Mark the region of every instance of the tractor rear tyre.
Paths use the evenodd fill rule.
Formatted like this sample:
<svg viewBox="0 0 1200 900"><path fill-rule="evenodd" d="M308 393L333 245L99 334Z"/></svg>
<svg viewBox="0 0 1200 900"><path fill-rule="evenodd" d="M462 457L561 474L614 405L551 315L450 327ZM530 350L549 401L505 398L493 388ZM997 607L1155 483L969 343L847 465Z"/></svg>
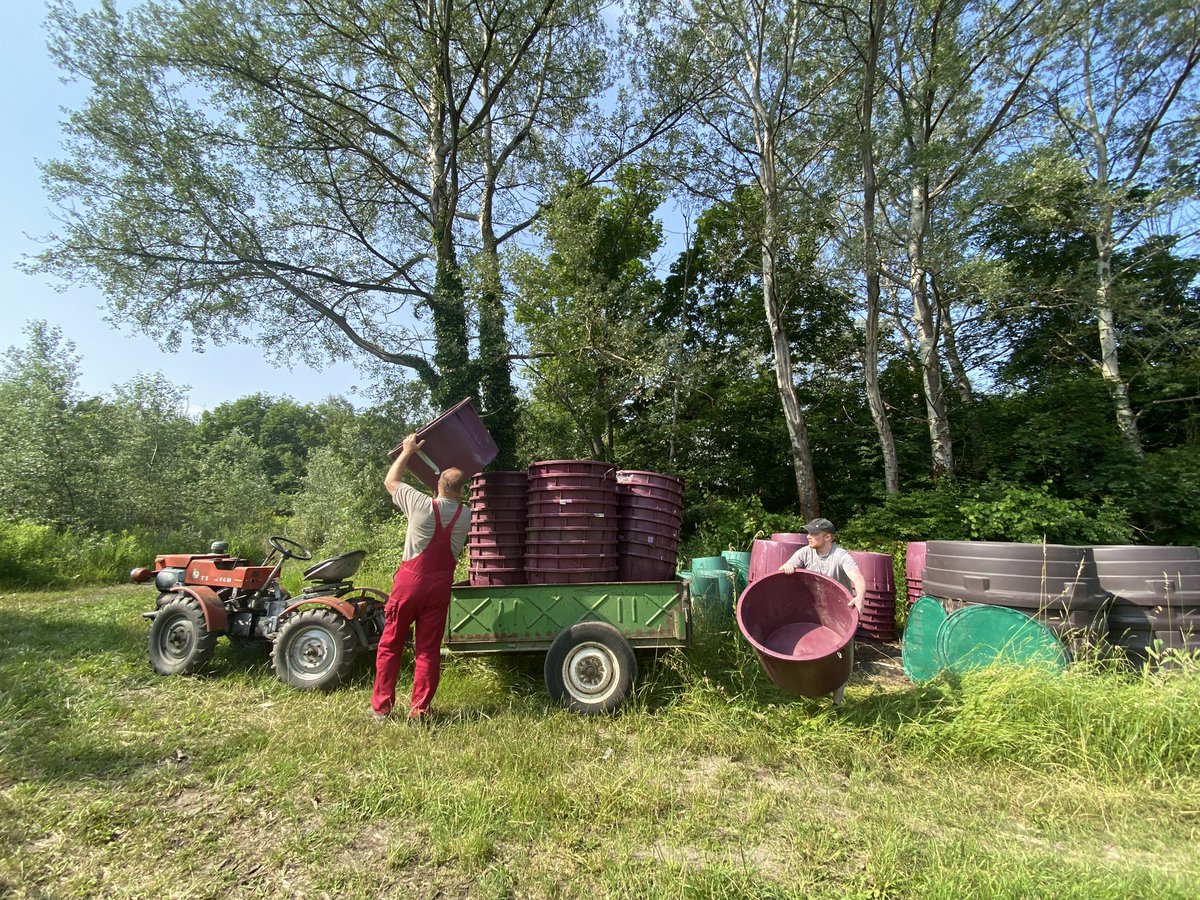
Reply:
<svg viewBox="0 0 1200 900"><path fill-rule="evenodd" d="M614 626L600 622L583 622L567 628L556 637L547 653L544 669L544 677L548 692L554 700L577 712L591 715L614 712L628 694L636 677L637 668L636 659L630 644Z"/></svg>
<svg viewBox="0 0 1200 900"><path fill-rule="evenodd" d="M351 668L357 644L353 629L345 617L330 609L311 609L291 616L278 633L271 654L274 671L281 681L302 690L329 690L340 684Z"/></svg>
<svg viewBox="0 0 1200 900"><path fill-rule="evenodd" d="M197 600L186 596L178 596L162 605L152 622L148 638L148 657L153 670L162 675L193 674L203 669L213 656L217 635L208 629L203 610Z"/></svg>

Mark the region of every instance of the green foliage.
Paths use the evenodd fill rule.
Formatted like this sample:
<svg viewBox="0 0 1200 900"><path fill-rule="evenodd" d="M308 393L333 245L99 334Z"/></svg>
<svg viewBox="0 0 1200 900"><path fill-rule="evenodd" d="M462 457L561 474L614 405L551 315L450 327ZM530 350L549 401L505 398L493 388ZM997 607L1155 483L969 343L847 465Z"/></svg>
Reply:
<svg viewBox="0 0 1200 900"><path fill-rule="evenodd" d="M768 538L771 533L800 531L803 523L795 514L769 513L764 509L760 496L751 494L734 499L713 496L703 497L685 508L685 529L688 536L681 550L681 557L718 555L724 549L751 550L755 539Z"/></svg>
<svg viewBox="0 0 1200 900"><path fill-rule="evenodd" d="M227 539L227 535L247 532L265 534L276 511L277 498L264 471L261 452L250 439L236 429L216 442L202 448L190 480L191 527L206 540Z"/></svg>
<svg viewBox="0 0 1200 900"><path fill-rule="evenodd" d="M286 496L296 493L305 471L307 457L314 447L321 446L326 441L324 417L319 407L298 404L289 398L274 398L258 393L203 411L197 424L196 439L203 445L218 443L236 429L261 451L264 472L275 494Z"/></svg>
<svg viewBox="0 0 1200 900"><path fill-rule="evenodd" d="M976 488L972 499L965 499L960 508L969 528L971 539L1034 543L1043 542L1069 544L1117 544L1131 542L1131 529L1126 512L1106 499L1097 504L1084 500L1070 500L1054 496L1043 486L1024 487L993 481Z"/></svg>
<svg viewBox="0 0 1200 900"><path fill-rule="evenodd" d="M956 482L946 481L932 489L912 491L886 497L881 503L854 516L839 528L839 539L848 546L863 547L881 546L893 541L960 540L970 539L969 525L962 510L963 496L962 489Z"/></svg>
<svg viewBox="0 0 1200 900"><path fill-rule="evenodd" d="M1120 502L1130 510L1130 522L1144 542L1195 546L1200 545L1200 446L1195 443L1147 454L1142 465L1121 492Z"/></svg>
<svg viewBox="0 0 1200 900"><path fill-rule="evenodd" d="M163 541L188 541L187 535L175 534L168 535L143 529L100 534L58 529L48 525L0 520L0 584L18 588L125 583L132 568L152 565L155 555L164 551Z"/></svg>
<svg viewBox="0 0 1200 900"><path fill-rule="evenodd" d="M178 529L188 520L192 470L195 453L195 425L186 415L185 388L173 385L161 374L139 376L113 389L111 400L94 402L92 419L103 426L103 446L98 449L95 473L97 491L105 500L88 525L93 529L113 530L130 525L153 530Z"/></svg>
<svg viewBox="0 0 1200 900"><path fill-rule="evenodd" d="M64 542L63 535L50 526L19 522L0 521L0 581L8 585L21 586L40 586L63 582L64 577L70 577L65 570L63 548Z"/></svg>
<svg viewBox="0 0 1200 900"><path fill-rule="evenodd" d="M659 336L647 327L648 304L655 288L647 262L662 241L662 228L653 215L663 200L661 185L647 171L626 167L617 171L612 188L598 188L576 180L562 187L537 228L547 250L544 260L527 252L516 255L514 269L518 292L515 310L516 321L524 327L533 358L529 371L534 399L556 405L565 411L574 425L589 458L613 459L614 432L625 405L661 378L664 355Z"/></svg>
<svg viewBox="0 0 1200 900"><path fill-rule="evenodd" d="M1130 542L1133 535L1126 511L1107 500L1067 499L1055 495L1047 486L1028 487L996 480L973 486L950 482L933 489L904 493L886 498L882 503L851 518L839 532L841 541L856 548L878 547L915 540L977 540L1081 544Z"/></svg>
<svg viewBox="0 0 1200 900"><path fill-rule="evenodd" d="M25 327L27 346L8 349L0 375L0 406L5 424L5 440L0 443L0 510L9 517L66 526L89 522L98 510L97 482L89 464L98 458L103 443L101 431L90 427L94 421L95 405L84 405L78 386L80 360L59 329L50 327L43 321L35 321Z"/></svg>

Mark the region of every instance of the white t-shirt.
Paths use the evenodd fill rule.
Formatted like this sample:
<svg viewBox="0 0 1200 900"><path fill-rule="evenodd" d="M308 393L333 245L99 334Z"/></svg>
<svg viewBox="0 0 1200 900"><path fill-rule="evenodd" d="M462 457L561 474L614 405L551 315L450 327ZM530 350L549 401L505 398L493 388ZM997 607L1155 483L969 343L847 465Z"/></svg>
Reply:
<svg viewBox="0 0 1200 900"><path fill-rule="evenodd" d="M400 483L393 494L393 503L404 512L408 519L403 561L413 559L428 546L435 532L436 522L433 510L433 497L405 483ZM451 533L450 541L452 554L457 559L465 545L470 527L470 506L447 499L437 499L438 511L443 527L447 526L460 506L462 510Z"/></svg>
<svg viewBox="0 0 1200 900"><path fill-rule="evenodd" d="M853 596L855 589L849 573L858 572L859 568L850 553L835 542L831 546L830 550L823 558L813 547L805 546L796 551L788 561L790 565L833 577L849 589Z"/></svg>

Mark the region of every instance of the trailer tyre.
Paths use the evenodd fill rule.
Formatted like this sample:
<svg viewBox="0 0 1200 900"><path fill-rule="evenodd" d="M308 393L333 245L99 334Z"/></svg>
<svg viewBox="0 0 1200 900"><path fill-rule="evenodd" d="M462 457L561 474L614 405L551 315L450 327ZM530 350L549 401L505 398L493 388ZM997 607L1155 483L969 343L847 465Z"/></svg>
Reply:
<svg viewBox="0 0 1200 900"><path fill-rule="evenodd" d="M628 694L636 678L637 664L632 648L623 635L611 625L599 622L583 622L567 628L556 637L547 653L543 675L551 698L572 710L586 715L614 712Z"/></svg>
<svg viewBox="0 0 1200 900"><path fill-rule="evenodd" d="M208 629L203 610L195 599L185 596L177 596L162 604L152 622L147 643L149 661L154 671L162 675L193 674L204 668L213 656L217 635Z"/></svg>
<svg viewBox="0 0 1200 900"><path fill-rule="evenodd" d="M351 624L341 614L329 609L316 609L303 611L290 616L277 635L271 653L273 668L280 681L302 690L329 690L340 684L351 668L356 648L356 641Z"/></svg>

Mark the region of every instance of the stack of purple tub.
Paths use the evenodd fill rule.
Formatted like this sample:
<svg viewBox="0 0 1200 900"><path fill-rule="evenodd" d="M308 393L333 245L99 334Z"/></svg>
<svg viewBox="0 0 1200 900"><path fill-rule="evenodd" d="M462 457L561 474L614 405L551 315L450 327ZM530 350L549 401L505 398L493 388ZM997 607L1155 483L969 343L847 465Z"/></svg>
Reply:
<svg viewBox="0 0 1200 900"><path fill-rule="evenodd" d="M927 543L923 541L909 541L907 545L905 561L907 600L910 607L923 595L923 575L926 563Z"/></svg>
<svg viewBox="0 0 1200 900"><path fill-rule="evenodd" d="M677 478L648 471L624 470L616 473L618 504L618 557L619 579L624 582L672 580L675 576L676 559L679 546L683 504L683 483Z"/></svg>
<svg viewBox="0 0 1200 900"><path fill-rule="evenodd" d="M512 585L525 583L525 564L528 473L524 471L493 471L475 475L470 486L471 520L468 542L470 584L478 586Z"/></svg>
<svg viewBox="0 0 1200 900"><path fill-rule="evenodd" d="M858 551L848 551L858 565L866 583L863 609L860 615L856 636L881 641L895 641L897 637L895 618L896 591L893 556L887 554Z"/></svg>
<svg viewBox="0 0 1200 900"><path fill-rule="evenodd" d="M553 460L533 463L530 467L527 512L528 516L524 568L529 584L573 584L616 581L618 574L618 502L616 473L613 464L590 460Z"/></svg>

